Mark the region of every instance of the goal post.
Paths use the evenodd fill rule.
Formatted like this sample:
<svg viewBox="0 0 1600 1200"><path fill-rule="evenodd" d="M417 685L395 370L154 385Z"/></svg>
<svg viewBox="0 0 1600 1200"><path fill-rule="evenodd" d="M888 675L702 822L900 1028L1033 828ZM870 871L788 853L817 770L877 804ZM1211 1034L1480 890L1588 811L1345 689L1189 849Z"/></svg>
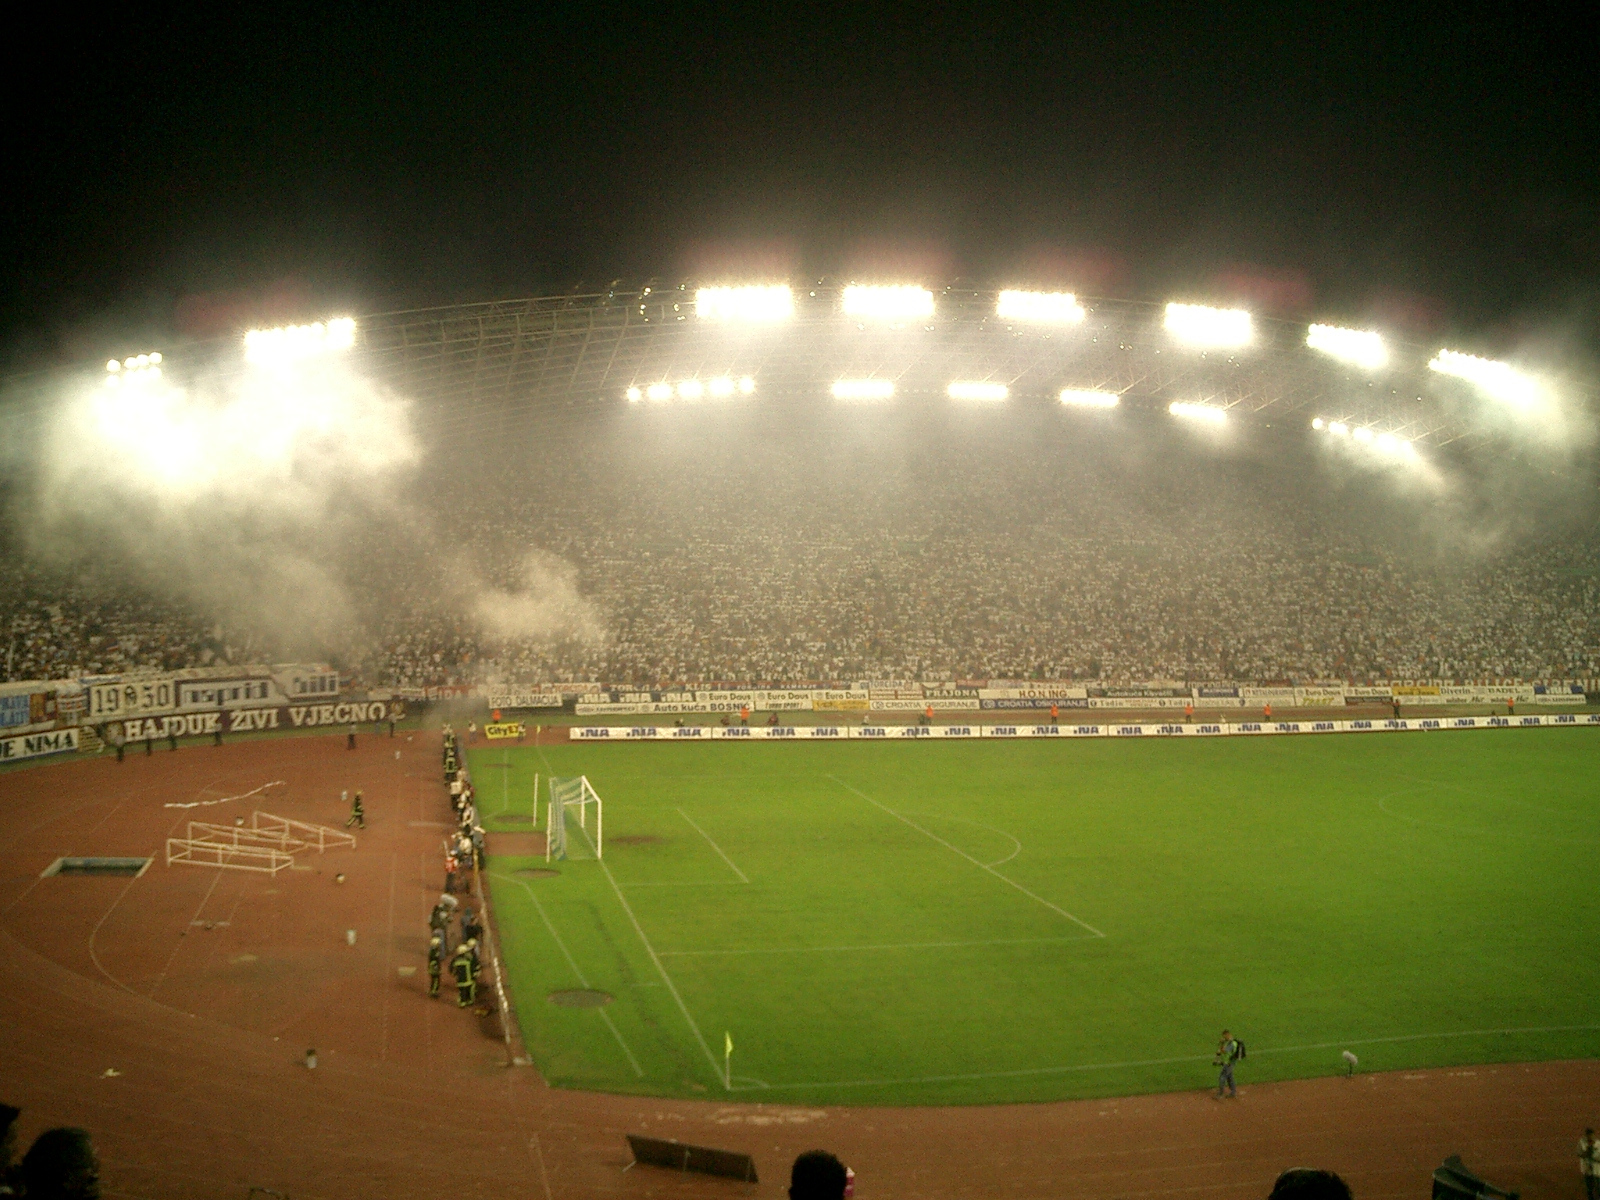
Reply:
<svg viewBox="0 0 1600 1200"><path fill-rule="evenodd" d="M603 802L584 775L573 778L550 778L549 783L549 798L547 808L547 859L590 858L603 858Z"/></svg>

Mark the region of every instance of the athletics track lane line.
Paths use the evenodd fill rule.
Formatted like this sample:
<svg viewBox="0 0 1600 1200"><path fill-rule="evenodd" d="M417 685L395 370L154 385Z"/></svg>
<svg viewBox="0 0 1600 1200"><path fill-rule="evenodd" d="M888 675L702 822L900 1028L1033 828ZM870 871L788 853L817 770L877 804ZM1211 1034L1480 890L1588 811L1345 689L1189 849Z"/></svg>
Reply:
<svg viewBox="0 0 1600 1200"><path fill-rule="evenodd" d="M561 951L582 988L591 989L590 984L557 931L532 889L525 881L512 878L498 873L490 872L489 877L522 887L527 893L546 928ZM643 1069L604 1008L600 1007L597 1011L610 1030L638 1076L645 1077Z"/></svg>
<svg viewBox="0 0 1600 1200"><path fill-rule="evenodd" d="M898 812L882 804L863 792L833 775L828 774L827 778L927 837L941 845L1025 895L1083 928L1095 937L1104 938L1105 934L1064 909L1038 895L1019 883L1001 873L993 867L980 861Z"/></svg>

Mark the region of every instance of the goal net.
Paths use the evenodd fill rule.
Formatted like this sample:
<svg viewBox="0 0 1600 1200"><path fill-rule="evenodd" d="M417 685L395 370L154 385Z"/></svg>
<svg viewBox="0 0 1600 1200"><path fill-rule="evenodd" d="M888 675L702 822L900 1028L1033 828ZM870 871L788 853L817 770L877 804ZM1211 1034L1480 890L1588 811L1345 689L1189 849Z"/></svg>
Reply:
<svg viewBox="0 0 1600 1200"><path fill-rule="evenodd" d="M583 775L575 778L550 778L547 820L547 859L599 858L603 856L603 807L601 799Z"/></svg>

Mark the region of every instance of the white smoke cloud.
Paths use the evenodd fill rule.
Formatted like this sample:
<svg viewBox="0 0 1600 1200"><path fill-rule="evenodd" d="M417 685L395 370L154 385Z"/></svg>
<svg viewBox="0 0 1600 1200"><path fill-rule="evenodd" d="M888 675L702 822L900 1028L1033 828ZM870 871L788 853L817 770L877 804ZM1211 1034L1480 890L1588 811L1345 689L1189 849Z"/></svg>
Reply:
<svg viewBox="0 0 1600 1200"><path fill-rule="evenodd" d="M603 624L594 604L579 594L576 567L551 554L535 550L524 558L521 587L513 591L489 587L480 591L471 599L471 612L486 634L505 639L522 638L546 641L565 639L594 643L603 638Z"/></svg>
<svg viewBox="0 0 1600 1200"><path fill-rule="evenodd" d="M323 358L271 369L226 366L176 381L170 375L79 385L53 407L40 429L23 514L31 549L42 560L64 564L80 562L127 572L156 594L179 597L230 628L270 632L289 648L325 652L349 648L360 621L349 584L348 543L363 525L392 507L393 485L420 457L407 406L342 360Z"/></svg>

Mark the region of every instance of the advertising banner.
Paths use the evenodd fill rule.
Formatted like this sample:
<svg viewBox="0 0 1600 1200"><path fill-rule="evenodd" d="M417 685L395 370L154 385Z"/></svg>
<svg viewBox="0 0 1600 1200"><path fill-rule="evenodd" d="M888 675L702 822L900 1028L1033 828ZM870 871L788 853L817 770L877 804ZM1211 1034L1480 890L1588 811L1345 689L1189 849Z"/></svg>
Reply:
<svg viewBox="0 0 1600 1200"><path fill-rule="evenodd" d="M60 730L43 732L0 739L0 762L13 762L53 754L78 750L78 729L69 728Z"/></svg>
<svg viewBox="0 0 1600 1200"><path fill-rule="evenodd" d="M267 678L252 677L246 678L203 680L180 680L176 682L177 708L181 711L206 709L260 706L270 702L286 703L291 697L277 693L272 680Z"/></svg>
<svg viewBox="0 0 1600 1200"><path fill-rule="evenodd" d="M487 696L487 705L492 709L512 710L523 709L558 709L562 706L563 698L559 692L549 691L534 692L530 691L490 691Z"/></svg>
<svg viewBox="0 0 1600 1200"><path fill-rule="evenodd" d="M500 723L486 723L482 729L487 740L519 740L525 736L525 728L523 724L518 722L504 722Z"/></svg>
<svg viewBox="0 0 1600 1200"><path fill-rule="evenodd" d="M1049 701L1085 700L1089 694L1084 686L1061 683L1042 683L1034 685L996 686L977 689L978 698L988 700L1044 700L1047 708Z"/></svg>
<svg viewBox="0 0 1600 1200"><path fill-rule="evenodd" d="M1086 694L1089 698L1150 700L1166 698L1176 698L1182 700L1192 699L1192 690L1184 685L1108 685L1087 687Z"/></svg>
<svg viewBox="0 0 1600 1200"><path fill-rule="evenodd" d="M1186 695L1150 695L1137 697L1127 696L1090 696L1087 701L1088 708L1097 709L1182 709L1192 702L1191 698Z"/></svg>
<svg viewBox="0 0 1600 1200"><path fill-rule="evenodd" d="M85 718L90 724L130 716L172 711L176 705L176 682L171 677L124 682L120 680L86 683L87 704Z"/></svg>
<svg viewBox="0 0 1600 1200"><path fill-rule="evenodd" d="M290 705L248 709L215 709L208 711L129 718L122 722L123 735L129 742L205 735L337 727L387 721L392 705L384 700L306 705Z"/></svg>

